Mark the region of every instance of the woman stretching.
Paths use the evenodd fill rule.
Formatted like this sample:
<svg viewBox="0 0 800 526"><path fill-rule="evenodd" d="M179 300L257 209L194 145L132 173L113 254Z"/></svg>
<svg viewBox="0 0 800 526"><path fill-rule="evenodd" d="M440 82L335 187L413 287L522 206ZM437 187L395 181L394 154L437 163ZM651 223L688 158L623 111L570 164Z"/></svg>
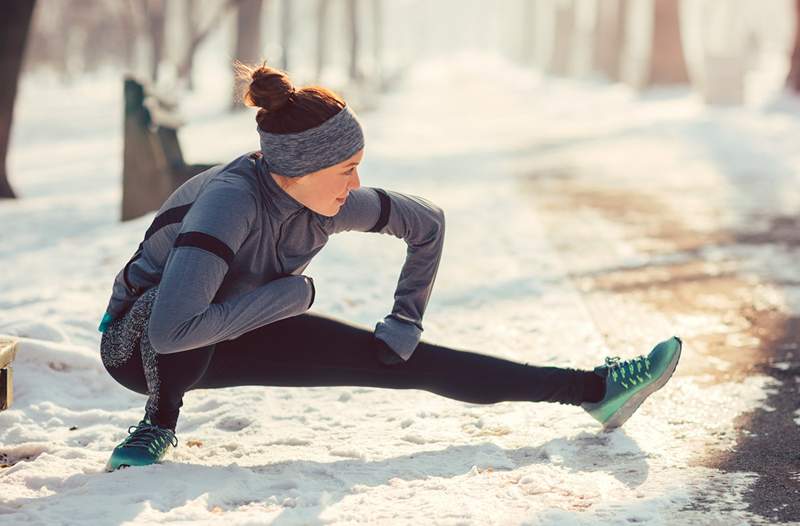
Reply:
<svg viewBox="0 0 800 526"><path fill-rule="evenodd" d="M100 326L102 362L107 370L121 385L148 397L143 418L114 450L106 469L160 462L171 445L177 446L175 428L185 391L250 385L273 386L358 386L423 390L478 405L509 401L555 402L582 406L606 428L617 427L627 420L647 396L665 384L676 368L682 342L675 337L658 344L648 355L624 361L612 357L591 371L528 365L420 341L423 315L434 285L442 250L445 227L443 210L424 198L360 185L357 167L364 154L364 136L356 115L337 94L319 86L295 89L284 72L263 65L254 69L237 63L238 74L247 80L246 104L260 107L256 117L261 149L198 174L174 191L161 207L132 258L115 278L112 296ZM404 240L408 248L395 293L393 309L373 330L309 311L315 299L314 281L302 272L332 234L346 231L386 233Z"/></svg>

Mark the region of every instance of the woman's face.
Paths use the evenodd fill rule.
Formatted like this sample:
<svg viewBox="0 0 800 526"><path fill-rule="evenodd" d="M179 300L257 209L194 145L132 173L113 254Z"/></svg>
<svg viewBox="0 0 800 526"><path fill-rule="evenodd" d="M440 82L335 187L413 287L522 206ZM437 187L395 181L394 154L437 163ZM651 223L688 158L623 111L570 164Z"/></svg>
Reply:
<svg viewBox="0 0 800 526"><path fill-rule="evenodd" d="M315 212L329 217L337 214L352 189L360 188L360 182L358 174L358 166L364 155L363 147L351 157L340 163L298 178L288 178L275 174L271 174L281 187L294 198L302 204Z"/></svg>

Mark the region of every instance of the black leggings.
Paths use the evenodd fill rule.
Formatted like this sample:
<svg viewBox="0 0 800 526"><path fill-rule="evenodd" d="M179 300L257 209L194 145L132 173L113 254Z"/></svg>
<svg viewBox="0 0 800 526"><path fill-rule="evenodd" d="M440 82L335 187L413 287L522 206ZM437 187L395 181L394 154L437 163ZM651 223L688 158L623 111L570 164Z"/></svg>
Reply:
<svg viewBox="0 0 800 526"><path fill-rule="evenodd" d="M545 401L576 405L586 401L597 401L595 394L602 380L592 372L563 368L532 366L476 353L451 349L421 341L409 361L387 365L378 360L372 330L311 312L266 325L234 339L207 347L168 354L150 353L155 365L148 365L147 355L143 360L141 349L147 344L137 345L124 360L103 359L106 369L122 385L138 393L150 395L147 413L153 421L174 430L184 392L194 389L210 389L252 385L269 386L360 386L401 389L420 389L453 399L479 404L490 404L505 401ZM151 376L149 384L144 370L149 367Z"/></svg>

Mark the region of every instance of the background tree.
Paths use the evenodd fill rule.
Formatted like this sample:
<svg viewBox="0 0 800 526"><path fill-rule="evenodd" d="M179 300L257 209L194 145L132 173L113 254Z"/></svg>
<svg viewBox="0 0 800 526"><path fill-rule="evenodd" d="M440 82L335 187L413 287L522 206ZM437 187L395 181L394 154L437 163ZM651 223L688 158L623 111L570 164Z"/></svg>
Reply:
<svg viewBox="0 0 800 526"><path fill-rule="evenodd" d="M166 17L166 7L163 0L146 0L145 4L145 15L147 34L150 41L152 60L150 78L154 81L158 81L158 72L164 53L164 36Z"/></svg>
<svg viewBox="0 0 800 526"><path fill-rule="evenodd" d="M246 64L253 64L260 61L261 57L261 19L263 4L263 0L240 0L237 6L237 16L234 58ZM240 103L240 92L242 81L237 78L234 82L231 108L236 109Z"/></svg>
<svg viewBox="0 0 800 526"><path fill-rule="evenodd" d="M800 0L795 0L795 15L796 23L794 47L791 57L791 64L787 82L788 87L794 91L800 93Z"/></svg>
<svg viewBox="0 0 800 526"><path fill-rule="evenodd" d="M3 15L0 19L0 76L3 80L0 84L0 198L14 198L15 194L8 180L6 165L6 161L18 81L25 53L25 47L35 4L35 0L6 0L3 4Z"/></svg>
<svg viewBox="0 0 800 526"><path fill-rule="evenodd" d="M679 84L688 83L689 79L681 40L680 19L678 0L655 0L655 7L653 15L654 25L651 66L649 80L651 84Z"/></svg>
<svg viewBox="0 0 800 526"><path fill-rule="evenodd" d="M621 58L624 45L626 5L626 0L598 0L596 8L596 23L594 35L593 56L593 69L605 75L609 80L616 81L621 78Z"/></svg>
<svg viewBox="0 0 800 526"><path fill-rule="evenodd" d="M536 13L537 8L535 2L523 2L520 17L522 28L520 43L520 59L523 64L531 66L535 66L536 62Z"/></svg>
<svg viewBox="0 0 800 526"><path fill-rule="evenodd" d="M293 21L292 2L291 0L283 0L281 7L281 22L280 26L281 36L280 42L281 48L281 62L280 69L288 72L290 65L290 45L292 37L292 25Z"/></svg>
<svg viewBox="0 0 800 526"><path fill-rule="evenodd" d="M330 0L317 0L316 51L315 78L320 80L327 61L327 29L328 25L327 20L330 10Z"/></svg>
<svg viewBox="0 0 800 526"><path fill-rule="evenodd" d="M567 76L571 71L571 63L574 50L575 30L575 6L573 0L558 0L553 4L554 14L553 43L548 63L546 69L548 73L559 76Z"/></svg>
<svg viewBox="0 0 800 526"><path fill-rule="evenodd" d="M372 10L373 42L373 61L374 63L373 72L375 83L380 86L383 86L383 25L384 11L383 0L372 0L371 4Z"/></svg>
<svg viewBox="0 0 800 526"><path fill-rule="evenodd" d="M638 90L660 85L687 84L689 80L681 39L680 18L678 0L655 0L651 3L627 1L625 17L625 39L622 74L624 81Z"/></svg>
<svg viewBox="0 0 800 526"><path fill-rule="evenodd" d="M359 65L359 58L360 38L358 14L358 0L347 0L346 8L347 10L347 25L350 38L349 61L349 78L356 81L361 80L361 73Z"/></svg>
<svg viewBox="0 0 800 526"><path fill-rule="evenodd" d="M234 7L238 5L242 0L226 0L220 3L215 10L211 11L211 15L202 20L201 11L210 11L200 9L201 5L197 0L186 0L186 15L184 21L186 25L187 44L184 49L183 58L177 66L177 75L191 91L194 87L193 76L194 58L199 47L214 30L221 26L224 19Z"/></svg>

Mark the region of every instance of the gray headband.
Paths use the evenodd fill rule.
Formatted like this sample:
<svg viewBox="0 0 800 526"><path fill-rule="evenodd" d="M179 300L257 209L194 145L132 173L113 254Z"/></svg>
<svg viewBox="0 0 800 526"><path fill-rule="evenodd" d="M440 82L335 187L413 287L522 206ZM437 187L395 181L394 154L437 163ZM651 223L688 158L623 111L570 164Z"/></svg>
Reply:
<svg viewBox="0 0 800 526"><path fill-rule="evenodd" d="M349 106L345 106L341 111L318 126L298 133L281 134L269 133L257 127L260 138L261 151L269 166L270 171L288 177L299 177L339 163L347 159L364 147L363 131L356 115L350 110Z"/></svg>

